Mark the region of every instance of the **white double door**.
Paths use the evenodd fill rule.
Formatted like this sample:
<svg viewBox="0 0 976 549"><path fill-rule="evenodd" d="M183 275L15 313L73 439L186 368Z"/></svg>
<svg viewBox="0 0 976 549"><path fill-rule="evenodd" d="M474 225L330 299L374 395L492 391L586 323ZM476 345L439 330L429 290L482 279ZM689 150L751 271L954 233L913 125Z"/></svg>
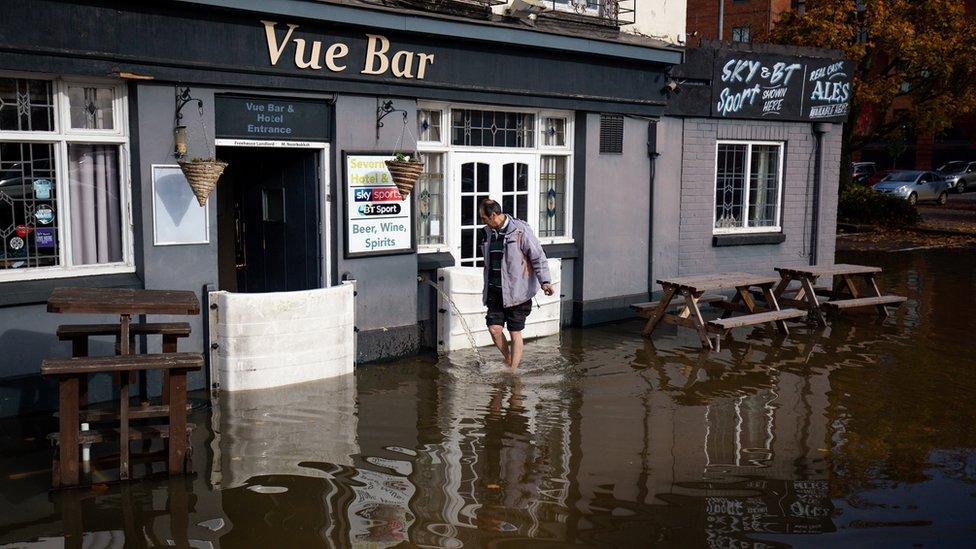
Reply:
<svg viewBox="0 0 976 549"><path fill-rule="evenodd" d="M500 202L505 213L535 225L531 219L537 217L539 209L537 155L503 153L452 153L451 158L451 193L455 206L453 214L459 222L453 223L454 237L454 256L460 266L483 266L483 261L481 245L482 237L482 225L478 209L481 202L488 197Z"/></svg>

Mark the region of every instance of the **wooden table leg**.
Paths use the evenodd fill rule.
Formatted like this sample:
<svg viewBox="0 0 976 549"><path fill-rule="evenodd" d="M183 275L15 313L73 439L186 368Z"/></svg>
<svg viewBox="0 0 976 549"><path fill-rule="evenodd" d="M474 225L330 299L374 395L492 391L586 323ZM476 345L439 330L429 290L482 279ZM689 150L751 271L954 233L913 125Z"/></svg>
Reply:
<svg viewBox="0 0 976 549"><path fill-rule="evenodd" d="M187 370L172 370L169 380L169 430L170 428L168 459L168 470L171 475L185 473L185 460L187 441L186 432L187 414L186 410L187 396L186 391L187 387L186 382Z"/></svg>
<svg viewBox="0 0 976 549"><path fill-rule="evenodd" d="M699 308L698 299L702 294L695 295L686 290L681 292L685 299L686 305L690 311L694 323L704 349L712 350L713 346L708 335L704 320Z"/></svg>
<svg viewBox="0 0 976 549"><path fill-rule="evenodd" d="M79 481L79 400L78 387L79 381L77 376L59 376L59 482L54 488L65 486L76 486Z"/></svg>
<svg viewBox="0 0 976 549"><path fill-rule="evenodd" d="M804 277L800 279L800 280L809 308L809 313L819 325L823 326L827 325L826 319L813 286L816 278L811 279Z"/></svg>
<svg viewBox="0 0 976 549"><path fill-rule="evenodd" d="M732 298L729 303L729 307L727 307L721 316L722 319L731 317L742 298L740 294L737 291Z"/></svg>
<svg viewBox="0 0 976 549"><path fill-rule="evenodd" d="M852 298L859 298L859 293L855 284L851 276L846 274L842 275L843 283L846 287L850 293Z"/></svg>
<svg viewBox="0 0 976 549"><path fill-rule="evenodd" d="M755 302L749 292L749 287L737 287L737 294L743 302L750 313L757 313L757 307Z"/></svg>
<svg viewBox="0 0 976 549"><path fill-rule="evenodd" d="M130 377L129 372L120 372L120 424L119 428L120 444L120 471L119 476L120 480L127 480L130 474L129 451L129 395ZM120 314L119 351L121 355L127 355L131 352L130 343L130 330L131 314Z"/></svg>
<svg viewBox="0 0 976 549"><path fill-rule="evenodd" d="M864 274L864 277L870 291L869 293L873 293L872 297L881 297L882 295L876 283L874 273ZM886 318L890 315L884 305L878 305L876 306L879 316L882 318Z"/></svg>
<svg viewBox="0 0 976 549"><path fill-rule="evenodd" d="M781 279L773 291L775 296L778 298L782 296L782 295L788 288L793 279L792 280L792 275L786 274L781 274ZM794 299L800 299L798 297Z"/></svg>
<svg viewBox="0 0 976 549"><path fill-rule="evenodd" d="M649 318L642 331L642 336L649 337L664 316L673 298L677 288L673 286L666 286L664 289L664 293L658 306Z"/></svg>
<svg viewBox="0 0 976 549"><path fill-rule="evenodd" d="M773 293L770 285L763 285L761 288L768 305L772 310L779 311L780 309L777 299ZM782 335L789 335L789 330L786 324L785 320L779 320L774 323Z"/></svg>
<svg viewBox="0 0 976 549"><path fill-rule="evenodd" d="M176 353L178 349L177 345L178 339L176 335L164 335L162 343L162 353ZM169 370L164 370L162 376L162 394L161 396L162 404L169 404L169 378L170 374Z"/></svg>

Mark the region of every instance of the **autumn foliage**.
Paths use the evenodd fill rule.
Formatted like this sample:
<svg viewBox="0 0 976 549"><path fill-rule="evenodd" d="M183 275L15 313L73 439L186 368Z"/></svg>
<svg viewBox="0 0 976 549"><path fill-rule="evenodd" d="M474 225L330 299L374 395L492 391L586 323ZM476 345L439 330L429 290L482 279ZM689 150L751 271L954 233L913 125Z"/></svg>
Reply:
<svg viewBox="0 0 976 549"><path fill-rule="evenodd" d="M959 0L815 0L803 15L793 12L784 14L768 37L770 42L838 49L857 62L849 124L845 125L844 156L848 161L852 152L861 149L866 143L904 138L906 130L931 135L950 127L953 118L976 112L976 14L966 14L965 3Z"/></svg>

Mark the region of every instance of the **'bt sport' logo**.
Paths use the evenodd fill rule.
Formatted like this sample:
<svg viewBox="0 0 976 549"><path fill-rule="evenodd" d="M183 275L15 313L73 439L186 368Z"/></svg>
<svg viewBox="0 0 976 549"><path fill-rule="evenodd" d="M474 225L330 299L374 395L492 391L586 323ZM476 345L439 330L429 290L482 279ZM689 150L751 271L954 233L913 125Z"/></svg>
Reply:
<svg viewBox="0 0 976 549"><path fill-rule="evenodd" d="M389 202L402 201L403 198L397 187L361 187L355 189L355 202Z"/></svg>
<svg viewBox="0 0 976 549"><path fill-rule="evenodd" d="M367 216L392 215L398 214L401 212L401 208L400 204L363 204L358 207L358 211L360 215Z"/></svg>

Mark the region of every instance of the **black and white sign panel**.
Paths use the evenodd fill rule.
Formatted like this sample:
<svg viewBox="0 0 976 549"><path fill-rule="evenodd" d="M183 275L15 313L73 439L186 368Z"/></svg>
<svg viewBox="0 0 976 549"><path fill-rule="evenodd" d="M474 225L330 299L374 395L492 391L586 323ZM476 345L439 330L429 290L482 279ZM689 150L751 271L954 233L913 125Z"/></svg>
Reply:
<svg viewBox="0 0 976 549"><path fill-rule="evenodd" d="M746 52L720 53L716 60L712 91L712 114L720 118L741 118L783 120L843 122L846 118L850 99L853 62Z"/></svg>
<svg viewBox="0 0 976 549"><path fill-rule="evenodd" d="M385 165L385 161L393 159L393 155L372 153L360 154L346 152L344 156L345 176L345 207L346 213L345 236L345 254L347 258L377 255L388 255L414 252L413 216L411 200L402 196Z"/></svg>

